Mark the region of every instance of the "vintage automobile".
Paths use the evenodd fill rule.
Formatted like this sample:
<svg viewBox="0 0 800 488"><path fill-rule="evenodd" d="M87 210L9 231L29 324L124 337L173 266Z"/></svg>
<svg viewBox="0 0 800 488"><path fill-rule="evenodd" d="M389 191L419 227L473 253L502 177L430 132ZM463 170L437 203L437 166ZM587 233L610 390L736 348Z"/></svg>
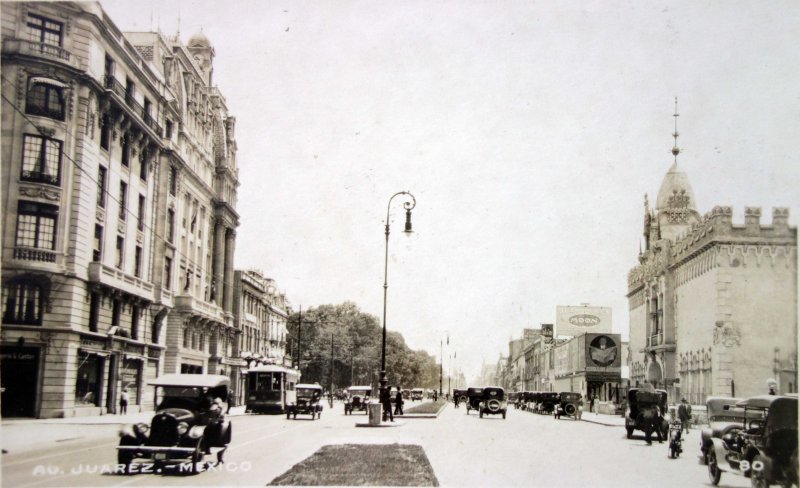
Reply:
<svg viewBox="0 0 800 488"><path fill-rule="evenodd" d="M415 388L411 390L411 400L414 401L422 401L423 399L424 394L424 390L421 388Z"/></svg>
<svg viewBox="0 0 800 488"><path fill-rule="evenodd" d="M762 395L740 401L735 406L742 408L744 415L739 428L729 430L719 438L712 438L712 448L708 451L707 462L709 477L712 484L718 485L723 471L740 474L749 477L754 488L767 487L772 484L779 484L783 486L798 485L798 400L796 396Z"/></svg>
<svg viewBox="0 0 800 488"><path fill-rule="evenodd" d="M311 415L311 419L320 418L324 406L320 404L323 394L323 388L318 384L297 384L295 388L296 396L296 402L287 404L286 411L286 417L296 419L298 414Z"/></svg>
<svg viewBox="0 0 800 488"><path fill-rule="evenodd" d="M344 405L345 415L351 414L355 411L360 411L367 412L367 405L372 394L372 388L369 386L352 386L347 389L347 397Z"/></svg>
<svg viewBox="0 0 800 488"><path fill-rule="evenodd" d="M628 439L632 438L634 430L648 431L646 429L652 428L654 418L658 418L658 426L662 438L666 439L668 435L669 425L669 415L667 412L667 402L668 398L666 390L649 390L638 388L631 388L627 394L627 407L625 419L625 426Z"/></svg>
<svg viewBox="0 0 800 488"><path fill-rule="evenodd" d="M481 419L485 415L494 415L501 414L504 420L506 418L507 406L504 389L500 387L492 386L483 388L481 401L478 408Z"/></svg>
<svg viewBox="0 0 800 488"><path fill-rule="evenodd" d="M706 402L708 427L701 430L701 464L707 464L707 457L709 452L713 445L712 438L720 438L733 429L740 429L744 418L744 409L735 405L743 399L730 397L709 397ZM755 418L756 412L752 411L751 417Z"/></svg>
<svg viewBox="0 0 800 488"><path fill-rule="evenodd" d="M467 397L466 406L467 414L469 414L470 410L479 410L479 406L481 401L483 397L483 388L475 387L469 387L467 390Z"/></svg>
<svg viewBox="0 0 800 488"><path fill-rule="evenodd" d="M559 403L554 408L554 418L559 419L563 416L571 417L576 420L578 419L579 406L581 402L581 393L573 392L561 392L559 395Z"/></svg>
<svg viewBox="0 0 800 488"><path fill-rule="evenodd" d="M539 392L536 398L536 411L541 414L552 414L556 407L560 402L559 393L553 392Z"/></svg>
<svg viewBox="0 0 800 488"><path fill-rule="evenodd" d="M454 402L457 398L458 402L457 406L461 404L466 404L468 400L467 393L468 391L465 389L454 389L453 392L454 398Z"/></svg>
<svg viewBox="0 0 800 488"><path fill-rule="evenodd" d="M206 454L216 453L218 463L222 462L225 450L231 441L232 431L231 423L225 417L230 381L228 377L222 375L166 374L149 383L155 387L156 412L149 426L145 423L126 426L121 430L117 456L118 465L124 465L126 473L130 473L133 462L144 458L159 468L167 466L177 465L179 470L195 473L199 471Z"/></svg>
<svg viewBox="0 0 800 488"><path fill-rule="evenodd" d="M516 409L516 404L518 399L521 395L521 392L508 392L507 395L507 403L509 403L515 406Z"/></svg>

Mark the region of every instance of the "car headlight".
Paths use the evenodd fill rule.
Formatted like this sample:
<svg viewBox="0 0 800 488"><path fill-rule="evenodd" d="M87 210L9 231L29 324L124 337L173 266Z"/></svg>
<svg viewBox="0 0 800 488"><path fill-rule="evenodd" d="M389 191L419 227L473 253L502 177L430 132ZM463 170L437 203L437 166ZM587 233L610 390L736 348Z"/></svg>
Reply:
<svg viewBox="0 0 800 488"><path fill-rule="evenodd" d="M189 425L185 422L180 422L177 426L177 431L180 435L184 435L188 430L189 429Z"/></svg>
<svg viewBox="0 0 800 488"><path fill-rule="evenodd" d="M145 423L136 423L133 428L135 433L138 434L142 435L146 434L149 430L149 426Z"/></svg>

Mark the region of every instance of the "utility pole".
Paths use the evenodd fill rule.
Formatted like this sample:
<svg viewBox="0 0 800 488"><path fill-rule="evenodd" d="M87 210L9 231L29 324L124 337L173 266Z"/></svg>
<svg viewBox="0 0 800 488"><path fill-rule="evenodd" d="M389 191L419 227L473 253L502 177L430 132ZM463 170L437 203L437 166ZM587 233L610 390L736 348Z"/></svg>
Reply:
<svg viewBox="0 0 800 488"><path fill-rule="evenodd" d="M333 395L333 385L334 363L334 334L332 331L331 336L331 345L330 368L330 378L329 395Z"/></svg>

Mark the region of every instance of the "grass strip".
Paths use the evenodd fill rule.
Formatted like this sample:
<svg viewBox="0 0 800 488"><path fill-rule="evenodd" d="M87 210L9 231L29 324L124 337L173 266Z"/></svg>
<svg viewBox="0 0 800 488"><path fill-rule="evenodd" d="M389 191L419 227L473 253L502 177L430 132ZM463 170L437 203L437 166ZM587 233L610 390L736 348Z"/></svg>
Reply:
<svg viewBox="0 0 800 488"><path fill-rule="evenodd" d="M429 461L422 447L418 445L394 444L345 444L324 446L313 454L270 482L268 486L439 486Z"/></svg>
<svg viewBox="0 0 800 488"><path fill-rule="evenodd" d="M434 414L438 412L446 402L446 400L438 399L440 400L423 403L419 405L410 408L404 409L404 414Z"/></svg>

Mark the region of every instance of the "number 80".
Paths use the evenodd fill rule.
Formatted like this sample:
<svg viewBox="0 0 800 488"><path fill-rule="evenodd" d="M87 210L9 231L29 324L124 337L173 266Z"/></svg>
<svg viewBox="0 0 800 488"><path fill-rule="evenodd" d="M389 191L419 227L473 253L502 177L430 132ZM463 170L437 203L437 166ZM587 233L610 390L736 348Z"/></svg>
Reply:
<svg viewBox="0 0 800 488"><path fill-rule="evenodd" d="M759 472L764 469L764 464L761 460L757 460L751 464L748 460L743 460L739 462L739 466L742 471L747 471L751 469L751 467L753 471Z"/></svg>

